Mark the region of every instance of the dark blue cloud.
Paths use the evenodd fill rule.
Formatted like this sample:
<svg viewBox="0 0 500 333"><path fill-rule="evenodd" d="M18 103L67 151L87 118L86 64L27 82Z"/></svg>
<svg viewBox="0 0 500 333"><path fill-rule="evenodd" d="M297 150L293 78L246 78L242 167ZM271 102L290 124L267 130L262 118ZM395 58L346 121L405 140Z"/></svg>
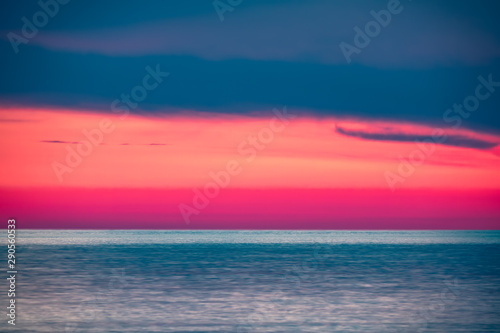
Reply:
<svg viewBox="0 0 500 333"><path fill-rule="evenodd" d="M117 4L113 1L96 7L93 2L72 2L60 7L59 12L30 42L52 49L86 53L133 56L158 54L175 55L189 55L210 60L241 59L289 61L310 61L333 64L346 64L346 56L340 47L341 42L361 48L356 53L348 56L350 62L373 66L420 67L454 64L483 64L500 55L500 39L498 35L498 23L494 23L494 11L500 6L484 1L466 5L460 1L453 4L457 9L442 1L419 1L401 0L398 12L393 14L365 46L359 46L355 41L355 27L365 30L368 22L376 23L375 18L382 10L387 14L388 1L343 1L277 1L242 3L225 12L223 25L211 2L189 2L189 7L173 1L160 3L153 1L146 6L135 1ZM19 29L21 22L9 22L9 29ZM28 17L39 8L25 8L24 12ZM467 12L458 9L468 8Z"/></svg>
<svg viewBox="0 0 500 333"><path fill-rule="evenodd" d="M8 41L0 41L1 63L0 104L59 107L110 112L111 102L142 82L146 66L160 65L162 70L170 72L170 76L131 112L147 115L192 110L226 113L255 113L268 111L280 104L299 112L320 116L357 117L409 121L446 126L442 114L455 103L461 103L465 97L474 93L478 76L492 74L494 80L500 81L500 60L487 45L500 45L500 31L495 2L481 1L476 2L414 1L400 20L396 20L362 52L360 61L349 64L339 57L338 38L353 34L352 27L368 22L370 9L383 9L388 1L360 2L355 6L350 2L312 1L307 3L296 1L243 1L228 17L227 21L220 22L210 1L165 2L111 1L105 3L70 1L39 33L40 41L51 34L90 36L97 31L124 31L121 41L139 37L129 34L134 27L157 22L193 30L178 30L178 38L194 47L188 51L141 53L106 54L75 49L50 48L35 41L22 45L19 53L14 53ZM462 123L464 127L500 132L500 90L480 105L479 109ZM0 29L5 33L19 29L21 17L38 10L37 1L29 2L11 2L0 15ZM471 59L446 58L455 47L463 51L476 36L486 38L482 48L470 48ZM208 37L213 44L197 49L197 33L202 32L206 24L220 33ZM430 47L422 50L414 36L429 40ZM432 39L435 35L451 37L449 45ZM415 55L423 51L431 54L420 62ZM282 15L270 15L277 8L286 8ZM323 26L339 28L330 34ZM272 39L259 39L265 31ZM112 48L114 40L105 40ZM313 41L304 47L303 41ZM156 38L163 33L154 31ZM245 44L250 53L244 52ZM306 10L295 11L305 6Z"/></svg>

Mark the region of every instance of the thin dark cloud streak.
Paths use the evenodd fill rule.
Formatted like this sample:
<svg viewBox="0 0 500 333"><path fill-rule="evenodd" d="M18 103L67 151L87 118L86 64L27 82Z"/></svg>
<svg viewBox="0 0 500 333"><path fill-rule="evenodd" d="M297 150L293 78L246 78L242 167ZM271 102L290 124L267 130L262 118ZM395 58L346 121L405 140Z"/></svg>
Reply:
<svg viewBox="0 0 500 333"><path fill-rule="evenodd" d="M342 135L361 139L365 140L380 141L411 142L420 141L418 142L428 141L435 142L434 138L430 135L397 133L376 133L372 132L348 130L341 127L337 126L335 132ZM474 149L487 150L496 147L499 143L469 137L462 135L447 135L446 140L441 143L443 145Z"/></svg>
<svg viewBox="0 0 500 333"><path fill-rule="evenodd" d="M166 146L170 144L162 143L149 143L143 144L125 143L117 144L117 145L126 146ZM68 141L56 140L41 140L40 142L44 143L61 144L81 144L81 142ZM111 144L102 143L99 145L109 145Z"/></svg>
<svg viewBox="0 0 500 333"><path fill-rule="evenodd" d="M41 140L40 142L44 143L48 143L63 144L79 144L80 142L65 141L57 140Z"/></svg>

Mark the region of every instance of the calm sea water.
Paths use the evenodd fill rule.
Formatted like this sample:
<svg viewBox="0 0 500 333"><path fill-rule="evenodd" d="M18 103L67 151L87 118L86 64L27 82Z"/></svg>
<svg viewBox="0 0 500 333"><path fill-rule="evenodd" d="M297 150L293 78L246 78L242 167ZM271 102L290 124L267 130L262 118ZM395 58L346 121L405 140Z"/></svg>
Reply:
<svg viewBox="0 0 500 333"><path fill-rule="evenodd" d="M409 332L500 332L500 231L375 231L48 231L18 230L17 324L13 330L4 314L0 331L39 332ZM5 291L1 291L2 304L6 305Z"/></svg>

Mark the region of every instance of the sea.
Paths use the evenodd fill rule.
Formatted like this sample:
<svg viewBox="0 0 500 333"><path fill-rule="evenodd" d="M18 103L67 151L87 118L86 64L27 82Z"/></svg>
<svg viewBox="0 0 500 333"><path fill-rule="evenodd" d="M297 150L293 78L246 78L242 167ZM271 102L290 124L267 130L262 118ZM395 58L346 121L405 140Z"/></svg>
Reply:
<svg viewBox="0 0 500 333"><path fill-rule="evenodd" d="M16 234L16 325L8 324L8 280L0 285L2 312L1 332L231 332L500 332L500 231L256 231L200 230L190 231L154 230L30 230L17 229ZM1 240L7 266L7 232Z"/></svg>

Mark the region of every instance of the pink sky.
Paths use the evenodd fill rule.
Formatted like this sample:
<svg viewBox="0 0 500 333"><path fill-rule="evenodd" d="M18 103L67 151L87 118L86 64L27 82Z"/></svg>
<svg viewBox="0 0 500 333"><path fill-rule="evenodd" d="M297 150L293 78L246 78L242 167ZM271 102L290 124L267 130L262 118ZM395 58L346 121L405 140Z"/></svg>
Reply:
<svg viewBox="0 0 500 333"><path fill-rule="evenodd" d="M0 130L4 138L0 143L0 154L3 160L3 176L0 180L1 214L4 218L15 216L25 228L196 228L343 229L498 229L500 225L500 160L497 149L478 149L432 144L433 151L409 175L405 175L391 187L387 182L387 173L398 175L401 157L406 159L419 147L413 142L366 140L339 134L335 127L368 133L430 135L435 129L431 127L407 123L367 122L357 119L297 117L293 121L281 122L270 113L268 117L226 116L186 112L173 116L151 117L108 115L89 112L68 112L64 110L0 109ZM230 163L235 174L229 176L229 184L208 200L210 204L200 209L194 207L195 188L201 191L213 181L211 174L225 173ZM87 138L81 131L98 129L104 118L106 133L102 133L102 142L92 146L76 165L69 166L67 161L68 150L76 151ZM453 131L445 130L446 135L471 138L488 142L500 142L499 138L493 135L458 129ZM187 224L179 209L179 204L187 205L199 212L191 215ZM257 145L252 147L252 136L258 139Z"/></svg>

